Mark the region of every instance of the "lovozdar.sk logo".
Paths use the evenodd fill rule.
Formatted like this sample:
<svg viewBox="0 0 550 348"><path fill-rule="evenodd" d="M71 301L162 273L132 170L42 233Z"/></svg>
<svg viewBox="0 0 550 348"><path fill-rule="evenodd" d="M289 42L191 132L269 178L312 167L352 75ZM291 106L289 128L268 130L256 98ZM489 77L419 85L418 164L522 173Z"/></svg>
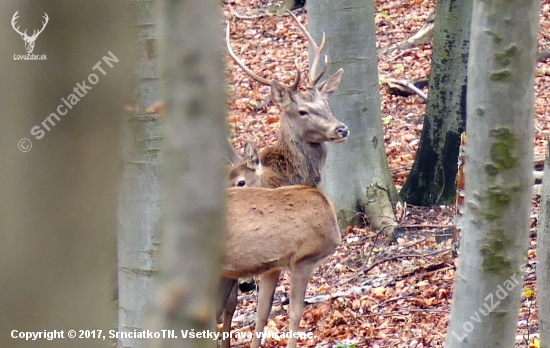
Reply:
<svg viewBox="0 0 550 348"><path fill-rule="evenodd" d="M27 35L27 29L23 32L19 31L19 27L16 22L19 17L18 14L18 10L13 15L11 23L14 30L21 36L25 43L25 48L27 52L27 55L14 55L14 60L43 60L47 59L45 54L39 56L37 55L32 55L33 49L34 51L35 41L45 28L49 20L48 14L44 13L44 20L42 23L42 28L39 30L34 29L32 35Z"/></svg>

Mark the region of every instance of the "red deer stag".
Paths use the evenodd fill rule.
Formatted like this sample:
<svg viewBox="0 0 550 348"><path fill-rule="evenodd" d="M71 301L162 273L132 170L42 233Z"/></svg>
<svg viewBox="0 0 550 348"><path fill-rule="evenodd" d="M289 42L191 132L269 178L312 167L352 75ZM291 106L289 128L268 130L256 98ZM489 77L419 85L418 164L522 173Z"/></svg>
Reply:
<svg viewBox="0 0 550 348"><path fill-rule="evenodd" d="M333 205L321 191L312 187L297 185L273 189L249 187L237 187L228 189L227 214L228 237L222 273L225 280L235 279L260 274L260 291L258 299L258 311L255 332L251 347L256 348L260 347L260 336L266 324L271 308L275 288L282 270L290 269L290 289L289 328L293 335L288 341L287 347L296 348L297 338L295 334L299 332L299 325L303 311L306 288L310 277L317 264L333 253L340 242L341 238ZM223 300L227 301L227 291ZM225 344L230 345L227 339Z"/></svg>
<svg viewBox="0 0 550 348"><path fill-rule="evenodd" d="M235 180L230 173L228 186L276 187L290 185L307 185L315 187L320 183L321 171L326 159L326 142L344 142L348 135L348 128L334 117L331 113L327 100L337 89L343 73L342 68L324 82L318 83L327 68L326 55L324 66L320 74L315 76L325 39L324 34L321 45L317 46L310 34L293 14L289 12L308 39L309 43L313 48L315 54L309 74L309 79L306 91L299 91L300 72L298 70L296 79L292 86L284 86L277 81L264 79L255 74L240 61L231 48L229 24L227 24L226 41L230 55L246 74L261 83L270 86L272 99L284 112L278 137L276 144L263 150L260 157L252 146L256 154L253 165L247 153L247 161L236 165L232 172L247 175L251 182ZM220 287L220 295L222 307L217 314L221 314L223 308L223 332L229 332L232 318L237 302L236 280L223 278ZM223 340L222 348L229 348L229 340ZM229 157L234 157L234 150L229 152ZM263 167L263 172L258 172Z"/></svg>
<svg viewBox="0 0 550 348"><path fill-rule="evenodd" d="M349 133L347 126L337 120L332 114L327 99L338 89L344 69L339 69L336 73L323 82L319 82L327 68L327 60L326 55L323 70L316 76L316 72L325 42L324 33L321 45L317 45L309 33L293 14L289 12L308 39L309 45L313 47L314 57L309 73L308 83L305 91L299 91L300 74L297 70L297 76L292 86L286 86L275 80L270 80L260 77L242 63L231 48L229 22L227 25L226 40L228 51L235 62L246 74L259 83L271 86L271 98L283 111L278 138L274 146L265 148L260 154L260 160L263 166L271 169L274 181L284 185L305 185L317 187L321 179L321 171L326 159L326 142L341 142L345 141Z"/></svg>

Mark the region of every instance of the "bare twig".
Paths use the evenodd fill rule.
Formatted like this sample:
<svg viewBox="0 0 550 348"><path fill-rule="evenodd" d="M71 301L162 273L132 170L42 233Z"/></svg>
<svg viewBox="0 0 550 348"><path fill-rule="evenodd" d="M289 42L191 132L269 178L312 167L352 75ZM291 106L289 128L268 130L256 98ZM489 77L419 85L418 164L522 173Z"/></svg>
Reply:
<svg viewBox="0 0 550 348"><path fill-rule="evenodd" d="M407 89L417 94L418 95L425 101L427 100L427 96L424 92L419 89L412 83L408 81L392 79L387 79L388 87L389 85L391 89L391 84L395 84Z"/></svg>

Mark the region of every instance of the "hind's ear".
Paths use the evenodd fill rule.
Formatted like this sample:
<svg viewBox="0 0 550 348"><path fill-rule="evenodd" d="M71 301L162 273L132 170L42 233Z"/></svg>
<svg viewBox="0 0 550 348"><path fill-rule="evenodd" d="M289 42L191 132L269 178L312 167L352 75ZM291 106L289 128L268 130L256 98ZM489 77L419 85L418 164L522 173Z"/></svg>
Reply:
<svg viewBox="0 0 550 348"><path fill-rule="evenodd" d="M258 171L261 170L260 163L259 155L257 149L251 141L246 141L244 148L245 158L247 165L248 168L254 171Z"/></svg>
<svg viewBox="0 0 550 348"><path fill-rule="evenodd" d="M323 98L328 99L338 88L342 78L343 73L343 69L339 69L337 72L326 80L321 83L317 84L316 88L318 89L320 93Z"/></svg>
<svg viewBox="0 0 550 348"><path fill-rule="evenodd" d="M227 155L227 159L230 165L235 165L243 161L239 154L231 144L228 138L226 143Z"/></svg>
<svg viewBox="0 0 550 348"><path fill-rule="evenodd" d="M277 104L281 106L285 106L289 105L291 101L289 89L275 80L273 80L270 85L271 89L271 97L273 101Z"/></svg>

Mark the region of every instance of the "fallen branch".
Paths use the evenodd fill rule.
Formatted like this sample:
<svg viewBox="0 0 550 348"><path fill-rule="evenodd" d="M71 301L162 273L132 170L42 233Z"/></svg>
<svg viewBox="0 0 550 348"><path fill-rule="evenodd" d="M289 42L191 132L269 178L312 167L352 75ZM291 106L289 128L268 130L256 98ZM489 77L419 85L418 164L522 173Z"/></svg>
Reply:
<svg viewBox="0 0 550 348"><path fill-rule="evenodd" d="M441 225L423 224L408 224L410 225L403 224L405 225L400 225L401 227L406 228L448 228L453 226L451 225Z"/></svg>
<svg viewBox="0 0 550 348"><path fill-rule="evenodd" d="M333 294L329 294L317 295L303 299L306 304L314 304L329 301L337 298L350 296L351 295L360 295L368 293L371 289L373 287L369 285L367 286L356 286L344 291L337 292ZM242 323L243 326L252 324L255 320L256 316L256 313L252 314L244 314L240 316L233 318L233 322Z"/></svg>
<svg viewBox="0 0 550 348"><path fill-rule="evenodd" d="M404 96L408 96L412 94L417 94L425 101L427 100L427 96L420 88L426 85L428 80L426 79L419 80L415 82L411 82L403 80L398 80L389 78L385 81L384 85L390 94Z"/></svg>
<svg viewBox="0 0 550 348"><path fill-rule="evenodd" d="M378 51L379 54L388 54L396 50L401 50L409 48L415 45L419 45L431 41L433 37L434 31L435 15L435 11L429 15L424 24L417 33L412 36L404 41L398 44Z"/></svg>

